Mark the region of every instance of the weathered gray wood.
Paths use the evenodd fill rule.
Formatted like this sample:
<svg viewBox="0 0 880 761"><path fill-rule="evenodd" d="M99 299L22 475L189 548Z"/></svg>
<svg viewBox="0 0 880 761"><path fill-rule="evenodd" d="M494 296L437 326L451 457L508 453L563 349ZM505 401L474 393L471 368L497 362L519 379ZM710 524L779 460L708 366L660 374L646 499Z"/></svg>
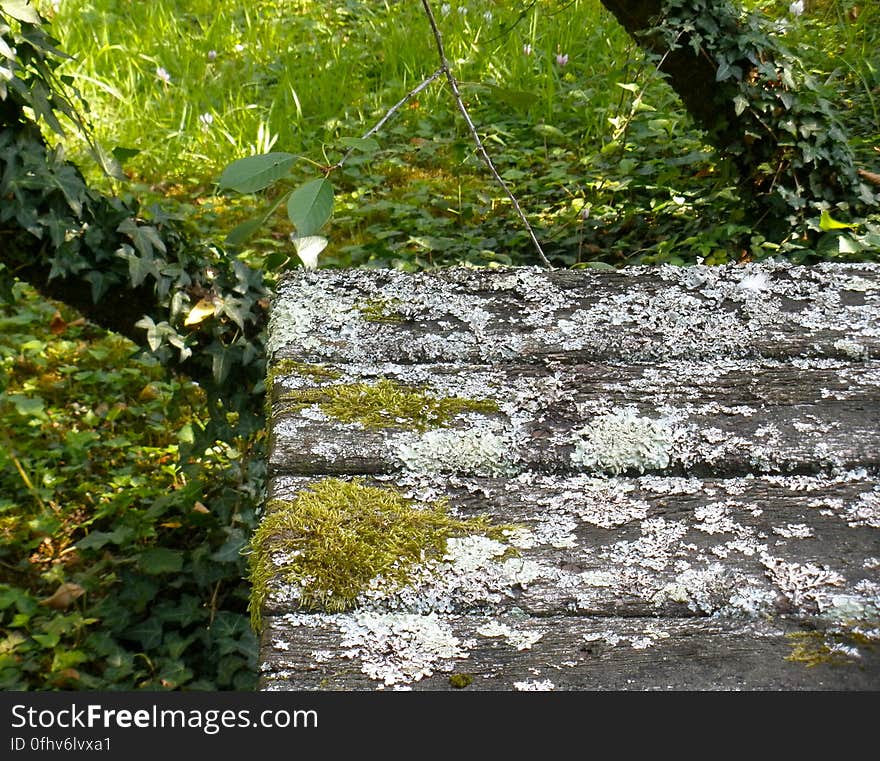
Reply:
<svg viewBox="0 0 880 761"><path fill-rule="evenodd" d="M852 648L853 634L837 634L822 621L817 628L808 628L801 622L732 619L578 618L567 616L535 618L512 614L430 616L291 614L270 620L263 642L262 686L266 690L360 690L383 689L450 690L452 675L466 676L468 690L876 690L880 649ZM799 646L808 653L836 649L814 666L795 659Z"/></svg>
<svg viewBox="0 0 880 761"><path fill-rule="evenodd" d="M576 272L452 270L416 275L379 271L295 273L280 284L270 327L270 496L285 500L327 476L361 477L427 503L442 497L459 516L485 515L513 528L501 542L473 536L449 541L444 557L424 559L401 588L377 578L352 610L338 614L299 610L299 586L276 577L266 601L262 651L264 689L451 689L450 674L468 674L471 689L879 689L880 668L880 265L765 266L634 269L617 272ZM333 419L319 403L302 403L302 389L377 383L382 378L441 397L492 400L498 409L458 413L443 427L419 432L401 424L378 429ZM284 361L321 365L326 375Z"/></svg>
<svg viewBox="0 0 880 761"><path fill-rule="evenodd" d="M712 473L778 472L806 471L829 467L880 466L880 361L804 360L797 363L761 359L628 365L580 364L551 367L531 365L478 366L385 364L380 366L348 365L341 377L322 384L373 382L382 376L409 386L429 386L434 394L489 399L499 404L499 414L490 416L494 432L511 445L507 457L514 470L584 470L570 459L577 433L598 417L629 408L639 417L665 422L670 431L670 463L661 471ZM398 451L419 436L393 429L361 430L352 437L352 427L327 418L316 405L303 410L287 411L285 399L304 379L279 373L273 386L273 437L270 463L277 473L386 473L405 466ZM460 414L449 428L467 431L487 415Z"/></svg>
<svg viewBox="0 0 880 761"><path fill-rule="evenodd" d="M269 347L276 357L294 356L303 361L350 363L387 362L410 363L456 361L462 364L559 357L634 362L680 358L830 356L838 357L877 356L880 351L880 264L820 265L808 268L772 263L751 266L631 268L616 272L458 269L416 274L389 271L357 270L293 274L280 284L271 319Z"/></svg>
<svg viewBox="0 0 880 761"><path fill-rule="evenodd" d="M480 549L453 544L445 561L426 563L414 573L415 581L404 588L384 587L363 595L359 603L363 609L415 612L521 611L533 616L570 615L651 617L821 615L833 620L876 614L880 609L880 480L860 471L834 477L778 476L721 479L564 477L528 474L510 480L437 477L395 478L394 485L408 496L425 501L446 495L459 515L489 514L496 523L522 527L508 542L517 555L505 556L503 544ZM297 589L281 583L265 605L270 614L297 609ZM273 485L273 498L290 499L314 479L278 478Z"/></svg>

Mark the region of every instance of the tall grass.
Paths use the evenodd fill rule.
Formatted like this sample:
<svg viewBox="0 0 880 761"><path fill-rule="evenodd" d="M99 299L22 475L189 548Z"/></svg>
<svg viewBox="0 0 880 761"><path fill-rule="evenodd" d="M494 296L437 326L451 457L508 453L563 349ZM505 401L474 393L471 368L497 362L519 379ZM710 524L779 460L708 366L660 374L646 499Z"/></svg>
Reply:
<svg viewBox="0 0 880 761"><path fill-rule="evenodd" d="M220 168L233 159L272 147L321 159L321 151L342 134L361 134L388 107L438 66L431 36L420 3L365 0L254 0L248 3L210 0L154 0L145 3L116 0L62 0L54 5L54 32L75 59L65 67L92 106L91 119L100 141L108 147L121 146L141 151L130 162L130 169L148 180L198 186L215 178ZM535 96L528 109L528 118L554 121L561 107L569 107L584 137L595 141L607 128L606 117L619 92L614 86L633 50L622 31L602 20L604 12L596 0L549 0L522 15L519 4L473 0L462 3L435 4L450 54L460 78L467 83L489 82L507 91L525 91ZM421 97L421 108L435 120L452 122L452 106L439 86ZM485 91L465 87L470 98L486 97ZM514 108L502 100L491 104L495 111ZM556 63L557 53L569 55L565 68Z"/></svg>

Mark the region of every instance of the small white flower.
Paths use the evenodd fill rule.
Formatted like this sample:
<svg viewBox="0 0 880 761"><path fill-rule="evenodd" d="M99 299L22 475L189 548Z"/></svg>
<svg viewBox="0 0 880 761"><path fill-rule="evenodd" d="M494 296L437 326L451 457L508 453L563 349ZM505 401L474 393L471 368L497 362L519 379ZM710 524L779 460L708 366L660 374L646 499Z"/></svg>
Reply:
<svg viewBox="0 0 880 761"><path fill-rule="evenodd" d="M210 112L206 112L197 117L203 129L205 130L209 129L212 124L214 120L213 116Z"/></svg>
<svg viewBox="0 0 880 761"><path fill-rule="evenodd" d="M240 53L240 52L244 51L245 48L243 44L237 44L233 47L235 51Z"/></svg>
<svg viewBox="0 0 880 761"><path fill-rule="evenodd" d="M527 43L523 47L523 51L524 55L528 56L532 54L533 50L531 45Z"/></svg>
<svg viewBox="0 0 880 761"><path fill-rule="evenodd" d="M560 54L562 53L556 55L556 61L559 66L562 67L566 66L569 60L568 54Z"/></svg>
<svg viewBox="0 0 880 761"><path fill-rule="evenodd" d="M444 3L443 5L442 3L440 10L442 15L444 16L448 15L451 9L451 7L449 3Z"/></svg>
<svg viewBox="0 0 880 761"><path fill-rule="evenodd" d="M217 59L217 51L212 49L208 51L207 56L208 60L212 62Z"/></svg>
<svg viewBox="0 0 880 761"><path fill-rule="evenodd" d="M163 67L160 66L156 68L156 75L163 83L168 84L170 83L171 79L170 73Z"/></svg>
<svg viewBox="0 0 880 761"><path fill-rule="evenodd" d="M491 11L492 10L488 10L483 13L483 17L484 19L487 23L491 23L493 19L493 15Z"/></svg>
<svg viewBox="0 0 880 761"><path fill-rule="evenodd" d="M789 5L789 11L793 16L798 17L803 14L804 10L804 0L796 0Z"/></svg>
<svg viewBox="0 0 880 761"><path fill-rule="evenodd" d="M459 6L457 10L459 14L463 16L467 14L469 9L465 6Z"/></svg>

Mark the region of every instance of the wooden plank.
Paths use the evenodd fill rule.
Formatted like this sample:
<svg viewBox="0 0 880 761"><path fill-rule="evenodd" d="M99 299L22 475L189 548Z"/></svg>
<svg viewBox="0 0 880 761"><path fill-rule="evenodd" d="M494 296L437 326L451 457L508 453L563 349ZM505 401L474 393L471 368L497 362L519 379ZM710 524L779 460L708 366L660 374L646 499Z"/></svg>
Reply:
<svg viewBox="0 0 880 761"><path fill-rule="evenodd" d="M437 442L464 446L482 430L481 441L494 436L510 472L526 470L581 471L618 469L678 473L804 472L831 467L846 468L880 466L880 361L742 359L705 361L682 361L635 365L574 364L478 366L381 364L340 366L338 378L320 381L279 370L272 387L273 425L269 461L273 472L308 473L384 473L429 466L466 473L481 463L465 457L431 460L427 453L438 450ZM498 413L461 413L444 430L419 433L396 428L365 430L360 423L340 423L323 412L320 403L297 407L299 388L377 383L383 377L407 387L423 388L436 397L459 396L493 401ZM623 451L603 459L596 446L615 432L637 446L636 434L648 421L653 421L665 456L644 461ZM591 454L585 462L572 457L579 443L589 443Z"/></svg>
<svg viewBox="0 0 880 761"><path fill-rule="evenodd" d="M455 515L489 514L496 524L520 527L505 542L491 542L479 536L450 541L445 558L427 561L411 571L408 586L381 585L358 598L366 610L423 614L434 612L516 611L538 617L551 615L653 617L759 617L784 615L821 616L834 620L876 618L880 613L880 485L876 476L853 471L833 477L775 476L720 479L566 477L530 474L512 479L408 478L371 482L426 502L446 496ZM277 580L265 608L272 615L298 609L299 585ZM288 500L318 479L280 478L274 480L272 498Z"/></svg>
<svg viewBox="0 0 880 761"><path fill-rule="evenodd" d="M386 689L451 690L454 684L473 690L875 690L880 669L880 648L864 644L861 635L819 622L809 629L802 623L713 619L688 620L641 618L528 618L518 615L408 617L404 615L347 614L314 616L290 614L269 618L262 642L264 661L260 688L264 690L367 690Z"/></svg>
<svg viewBox="0 0 880 761"><path fill-rule="evenodd" d="M384 271L299 272L284 278L273 307L270 331L270 496L281 503L326 477L354 478L425 503L444 498L455 517L487 516L507 528L503 537L461 536L448 540L443 554L409 566L403 585L376 576L352 609L340 614L299 609L303 582L277 576L269 585L261 650L263 689L449 689L469 681L468 689L880 689L880 264L824 265L807 268L768 263L743 267L637 268L613 272L459 269L414 275ZM452 412L440 425L419 427L405 413L383 408L380 429L335 417L325 402L333 392L390 383L397 389L481 404ZM367 391L350 409L369 407Z"/></svg>
<svg viewBox="0 0 880 761"><path fill-rule="evenodd" d="M632 362L679 358L813 356L851 357L880 356L880 265L869 263L795 267L779 262L744 266L631 268L613 272L551 271L529 268L498 270L457 269L415 274L381 270L354 270L289 273L279 284L270 322L269 351L276 359L295 355L300 361L343 363L388 362L411 363L455 361L468 364L563 356Z"/></svg>

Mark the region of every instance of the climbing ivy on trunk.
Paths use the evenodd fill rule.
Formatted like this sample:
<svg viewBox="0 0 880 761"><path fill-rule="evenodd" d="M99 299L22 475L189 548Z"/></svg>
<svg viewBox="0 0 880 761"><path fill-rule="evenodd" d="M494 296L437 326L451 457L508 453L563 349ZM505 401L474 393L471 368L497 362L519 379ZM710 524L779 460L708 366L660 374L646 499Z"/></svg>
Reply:
<svg viewBox="0 0 880 761"><path fill-rule="evenodd" d="M809 77L764 19L725 0L602 0L603 4L642 47L658 57L659 66L693 118L739 176L741 192L754 211L756 227L780 238L806 217L834 207L851 211L877 201L866 185L860 181L847 138L821 88Z"/></svg>

